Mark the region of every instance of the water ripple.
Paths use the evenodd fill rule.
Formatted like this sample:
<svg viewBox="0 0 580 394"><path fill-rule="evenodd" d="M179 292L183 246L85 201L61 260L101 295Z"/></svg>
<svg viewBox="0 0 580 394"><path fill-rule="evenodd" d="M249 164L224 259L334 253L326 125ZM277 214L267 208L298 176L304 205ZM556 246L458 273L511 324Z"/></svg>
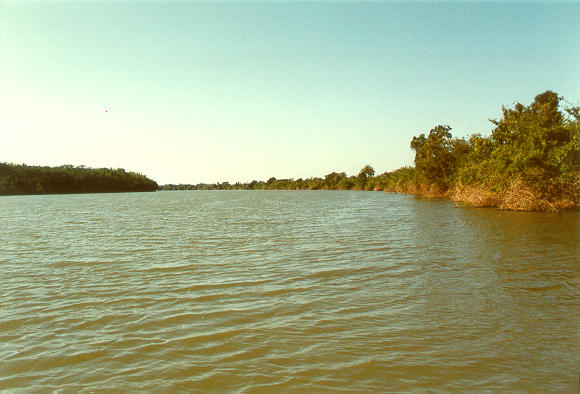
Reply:
<svg viewBox="0 0 580 394"><path fill-rule="evenodd" d="M149 194L8 197L0 199L0 275L0 389L80 392L107 389L125 391L232 391L248 393L270 391L362 392L407 391L576 391L580 349L578 230L578 213L543 215L460 209L445 201L423 202L409 196L358 192L173 192Z"/></svg>

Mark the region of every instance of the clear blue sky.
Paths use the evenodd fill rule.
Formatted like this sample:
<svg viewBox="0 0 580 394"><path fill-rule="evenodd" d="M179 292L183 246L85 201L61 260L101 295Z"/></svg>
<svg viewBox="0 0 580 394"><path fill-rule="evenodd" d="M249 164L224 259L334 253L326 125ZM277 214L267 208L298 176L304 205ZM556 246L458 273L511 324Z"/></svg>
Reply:
<svg viewBox="0 0 580 394"><path fill-rule="evenodd" d="M142 1L120 2L0 2L0 161L48 165L70 164L97 167L120 167L143 173L161 183L184 183L265 180L272 176L279 178L322 176L335 170L355 174L367 163L380 173L413 163L410 138L439 124L451 124L455 137L476 133L489 134L492 125L487 119L500 117L501 104L530 103L535 95L551 88L578 106L580 93L580 3L470 2L168 2Z"/></svg>

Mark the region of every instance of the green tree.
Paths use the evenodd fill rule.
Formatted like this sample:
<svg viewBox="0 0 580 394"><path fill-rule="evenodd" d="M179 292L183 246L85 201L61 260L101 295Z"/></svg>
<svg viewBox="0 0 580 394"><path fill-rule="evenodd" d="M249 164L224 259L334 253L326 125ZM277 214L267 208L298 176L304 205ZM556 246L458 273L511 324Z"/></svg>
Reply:
<svg viewBox="0 0 580 394"><path fill-rule="evenodd" d="M349 178L344 177L346 178L341 179L337 185L337 188L341 190L351 190L354 186L354 184L353 177L347 177Z"/></svg>
<svg viewBox="0 0 580 394"><path fill-rule="evenodd" d="M429 135L421 134L417 137L413 137L410 146L415 152L415 165L417 173L417 180L421 183L437 185L442 190L447 190L451 183L451 179L455 169L457 158L454 152L456 145L452 142L451 127L446 125L439 125L430 130Z"/></svg>
<svg viewBox="0 0 580 394"><path fill-rule="evenodd" d="M492 121L496 126L492 132L491 139L493 147L489 160L482 162L487 168L482 171L488 184L494 184L503 189L515 179L521 179L546 200L551 200L557 195L572 195L577 193L575 184L578 178L580 151L580 137L577 107L562 108L561 104L562 98L550 90L536 96L533 102L527 106L517 103L513 109L502 107L502 119Z"/></svg>
<svg viewBox="0 0 580 394"><path fill-rule="evenodd" d="M362 190L366 190L368 181L372 179L375 173L374 169L369 165L365 165L359 172L359 173L354 182L356 190L357 189Z"/></svg>
<svg viewBox="0 0 580 394"><path fill-rule="evenodd" d="M358 175L360 177L368 179L373 177L375 173L375 170L369 165L365 165L360 171Z"/></svg>
<svg viewBox="0 0 580 394"><path fill-rule="evenodd" d="M330 190L334 190L338 188L339 183L344 179L346 178L346 174L343 172L340 173L334 172L330 173L325 176L325 180L326 188Z"/></svg>

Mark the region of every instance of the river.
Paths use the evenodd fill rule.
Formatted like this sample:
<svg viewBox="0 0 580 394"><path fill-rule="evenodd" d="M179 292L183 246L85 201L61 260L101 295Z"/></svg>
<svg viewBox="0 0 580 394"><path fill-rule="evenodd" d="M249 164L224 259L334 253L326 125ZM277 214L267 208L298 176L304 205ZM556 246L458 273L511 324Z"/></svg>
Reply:
<svg viewBox="0 0 580 394"><path fill-rule="evenodd" d="M553 214L462 208L447 200L421 200L411 196L378 192L332 191L188 191L174 192L0 197L0 389L85 391L108 390L267 392L278 391L328 392L483 391L578 392L580 360L580 212Z"/></svg>

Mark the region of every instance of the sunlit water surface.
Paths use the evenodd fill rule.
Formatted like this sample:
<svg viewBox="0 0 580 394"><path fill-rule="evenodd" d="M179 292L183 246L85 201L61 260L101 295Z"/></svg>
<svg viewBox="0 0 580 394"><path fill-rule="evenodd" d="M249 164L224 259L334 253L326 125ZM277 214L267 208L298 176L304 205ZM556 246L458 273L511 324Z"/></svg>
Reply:
<svg viewBox="0 0 580 394"><path fill-rule="evenodd" d="M459 208L449 201L423 201L404 195L373 192L200 191L115 194L1 197L0 205L0 389L67 390L179 390L259 392L264 391L412 391L416 390L577 392L580 369L579 272L579 212L550 214Z"/></svg>

